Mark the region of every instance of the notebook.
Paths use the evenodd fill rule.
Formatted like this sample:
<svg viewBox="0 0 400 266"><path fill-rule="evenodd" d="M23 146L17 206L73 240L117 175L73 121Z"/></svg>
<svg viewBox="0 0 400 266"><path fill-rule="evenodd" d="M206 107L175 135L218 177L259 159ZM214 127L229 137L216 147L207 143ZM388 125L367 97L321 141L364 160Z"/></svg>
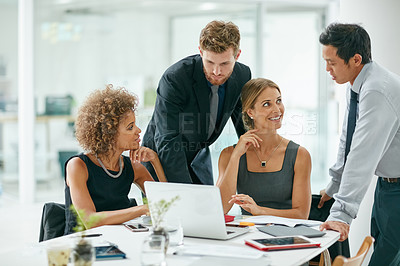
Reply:
<svg viewBox="0 0 400 266"><path fill-rule="evenodd" d="M121 259L125 259L127 255L116 246L114 245L110 245L108 246L101 246L95 247L96 260L106 260Z"/></svg>
<svg viewBox="0 0 400 266"><path fill-rule="evenodd" d="M164 220L167 221L171 218L179 218L182 225L184 236L225 240L232 238L245 233L249 231L249 227L230 227L225 225L225 221L220 193L219 188L215 186L203 185L156 182L147 182L144 183L146 194L149 203L150 215L152 212L151 204L163 199L168 201L176 196L180 196L178 200L174 202L166 214Z"/></svg>
<svg viewBox="0 0 400 266"><path fill-rule="evenodd" d="M294 227L290 227L282 225L270 225L272 226L257 227L258 230L273 236L294 236L301 235L307 237L320 237L326 234L325 233L325 232L320 231L303 225L301 225Z"/></svg>

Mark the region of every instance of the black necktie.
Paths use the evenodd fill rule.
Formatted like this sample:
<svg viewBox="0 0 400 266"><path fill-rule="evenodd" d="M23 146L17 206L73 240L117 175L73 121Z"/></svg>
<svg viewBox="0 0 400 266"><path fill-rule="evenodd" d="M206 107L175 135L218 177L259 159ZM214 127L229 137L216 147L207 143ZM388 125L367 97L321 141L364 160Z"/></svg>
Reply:
<svg viewBox="0 0 400 266"><path fill-rule="evenodd" d="M356 122L357 102L357 98L358 94L351 89L350 105L349 110L347 126L346 146L345 149L345 161L346 163L348 153L349 153L353 135L355 128Z"/></svg>

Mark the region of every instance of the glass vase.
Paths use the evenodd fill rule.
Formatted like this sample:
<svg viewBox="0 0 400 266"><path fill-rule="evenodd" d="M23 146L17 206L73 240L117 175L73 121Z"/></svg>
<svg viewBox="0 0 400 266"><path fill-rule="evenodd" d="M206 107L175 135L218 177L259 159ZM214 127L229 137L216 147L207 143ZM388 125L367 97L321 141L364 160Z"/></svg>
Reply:
<svg viewBox="0 0 400 266"><path fill-rule="evenodd" d="M164 236L165 240L164 251L165 256L166 254L168 249L169 243L169 235L167 231L162 227L155 227L157 228L152 228L154 229L150 232L150 236L153 235L159 235Z"/></svg>
<svg viewBox="0 0 400 266"><path fill-rule="evenodd" d="M166 253L165 255L165 236L161 235L150 234L149 236L145 238L142 245L141 254L141 265L144 266L160 266L164 265Z"/></svg>
<svg viewBox="0 0 400 266"><path fill-rule="evenodd" d="M72 261L74 266L91 266L93 262L95 259L95 250L93 246L90 241L84 238L80 238L74 247L72 251Z"/></svg>

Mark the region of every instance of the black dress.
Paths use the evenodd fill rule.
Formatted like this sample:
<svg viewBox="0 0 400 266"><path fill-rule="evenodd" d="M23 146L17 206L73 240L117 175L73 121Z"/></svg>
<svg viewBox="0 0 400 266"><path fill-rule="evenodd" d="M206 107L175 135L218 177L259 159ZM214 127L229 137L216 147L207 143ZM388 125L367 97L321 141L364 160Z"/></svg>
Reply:
<svg viewBox="0 0 400 266"><path fill-rule="evenodd" d="M123 156L124 167L121 175L117 178L110 177L104 170L89 159L89 157L83 154L79 154L70 158L65 165L67 164L69 160L75 157L79 157L86 165L88 170L88 174L87 187L97 212L117 210L128 208L133 205L128 197L134 178L134 171L129 157ZM65 195L66 217L66 225L64 234L68 234L73 233L73 229L76 225L76 218L70 210L70 205L72 204L70 192L70 188L65 184ZM117 174L117 172L109 170L110 173Z"/></svg>

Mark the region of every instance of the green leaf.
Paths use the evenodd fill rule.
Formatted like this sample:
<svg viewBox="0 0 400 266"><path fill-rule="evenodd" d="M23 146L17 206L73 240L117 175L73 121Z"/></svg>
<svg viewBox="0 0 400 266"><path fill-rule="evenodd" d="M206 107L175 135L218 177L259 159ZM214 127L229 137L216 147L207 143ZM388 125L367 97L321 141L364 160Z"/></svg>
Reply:
<svg viewBox="0 0 400 266"><path fill-rule="evenodd" d="M82 209L76 209L74 205L72 204L71 203L70 209L74 214L76 218L77 225L73 228L74 232L82 232L95 226L104 216L96 213L87 216L84 210Z"/></svg>
<svg viewBox="0 0 400 266"><path fill-rule="evenodd" d="M169 201L164 200L166 199L162 199L157 202L153 203L154 202L149 202L149 207L151 210L151 218L154 228L159 228L162 222L165 215L174 202L178 200L180 196L176 196Z"/></svg>

